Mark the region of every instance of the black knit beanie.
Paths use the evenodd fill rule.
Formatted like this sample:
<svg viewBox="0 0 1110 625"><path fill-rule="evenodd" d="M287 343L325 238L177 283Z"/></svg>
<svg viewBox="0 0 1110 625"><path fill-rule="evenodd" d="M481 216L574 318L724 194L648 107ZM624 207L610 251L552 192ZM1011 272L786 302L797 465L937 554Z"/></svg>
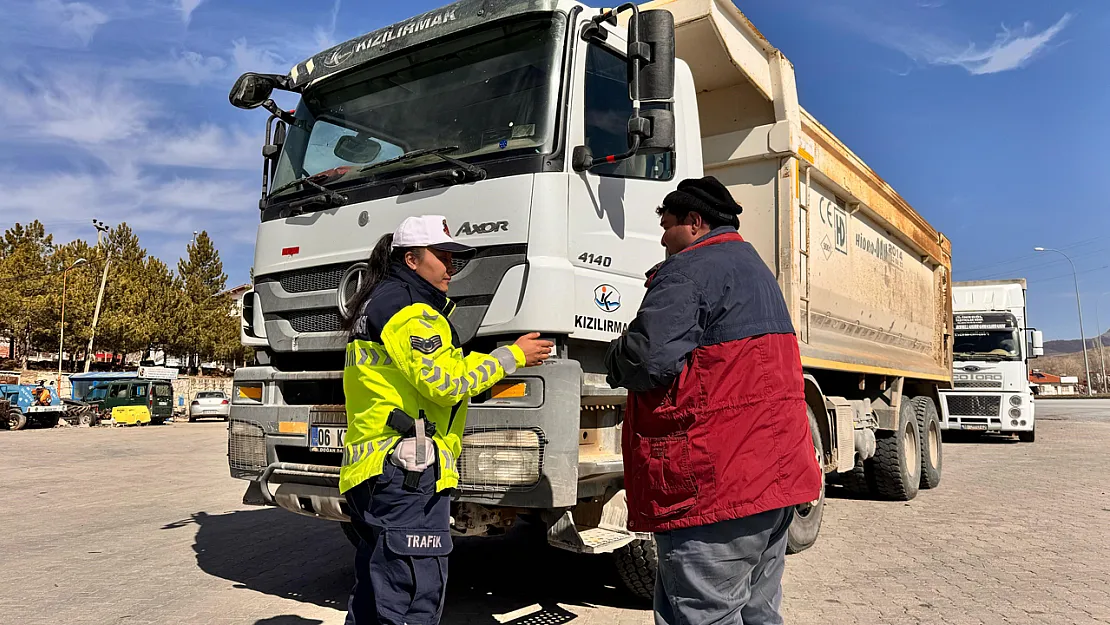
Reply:
<svg viewBox="0 0 1110 625"><path fill-rule="evenodd" d="M734 229L739 227L738 215L742 213L742 208L733 198L729 190L712 175L699 179L686 179L679 183L677 189L666 196L663 202L663 207L673 214L683 215L692 211L700 214L708 222L712 224L731 225Z"/></svg>

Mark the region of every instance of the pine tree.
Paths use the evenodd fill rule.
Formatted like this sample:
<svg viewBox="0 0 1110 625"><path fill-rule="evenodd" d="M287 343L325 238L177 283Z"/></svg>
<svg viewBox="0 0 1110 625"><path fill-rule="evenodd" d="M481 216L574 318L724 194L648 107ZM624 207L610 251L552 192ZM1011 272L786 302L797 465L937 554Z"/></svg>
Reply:
<svg viewBox="0 0 1110 625"><path fill-rule="evenodd" d="M227 338L233 326L238 337L238 320L231 316L232 304L230 298L224 292L227 280L219 254L207 232L200 232L193 243L187 245L187 256L178 262L178 275L182 288L183 299L182 303L184 328L181 334L189 348L188 353L197 359L196 366L205 359L220 355L227 350Z"/></svg>
<svg viewBox="0 0 1110 625"><path fill-rule="evenodd" d="M44 225L36 220L25 226L17 223L6 231L0 243L0 287L4 291L0 301L0 331L11 336L22 365L26 369L30 350L35 343L35 335L45 326L49 316L51 291L55 280L47 261L53 247L53 237L46 234Z"/></svg>

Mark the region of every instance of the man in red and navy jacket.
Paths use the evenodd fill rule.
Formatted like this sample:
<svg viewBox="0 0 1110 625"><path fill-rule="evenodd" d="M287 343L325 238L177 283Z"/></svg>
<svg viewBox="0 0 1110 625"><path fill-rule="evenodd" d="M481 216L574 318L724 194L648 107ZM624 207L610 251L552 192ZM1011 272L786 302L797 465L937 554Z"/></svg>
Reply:
<svg viewBox="0 0 1110 625"><path fill-rule="evenodd" d="M787 533L795 505L818 499L823 479L809 430L798 344L784 298L773 274L738 232L740 208L727 189L713 177L683 180L658 209L668 258L649 272L646 297L626 333L611 344L606 357L609 385L629 389L622 441L630 530L655 533L659 562L655 596L656 625L708 623L780 624L781 585Z"/></svg>

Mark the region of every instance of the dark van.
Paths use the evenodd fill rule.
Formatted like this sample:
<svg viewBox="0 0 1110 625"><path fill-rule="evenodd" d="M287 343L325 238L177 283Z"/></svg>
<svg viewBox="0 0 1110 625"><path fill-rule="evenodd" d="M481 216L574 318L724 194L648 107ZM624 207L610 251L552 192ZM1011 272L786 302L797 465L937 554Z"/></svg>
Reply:
<svg viewBox="0 0 1110 625"><path fill-rule="evenodd" d="M152 424L161 424L173 415L173 388L171 382L159 380L130 379L99 383L95 389L100 401L101 411L105 418L109 417L113 408L117 406L133 406L146 405L150 411Z"/></svg>

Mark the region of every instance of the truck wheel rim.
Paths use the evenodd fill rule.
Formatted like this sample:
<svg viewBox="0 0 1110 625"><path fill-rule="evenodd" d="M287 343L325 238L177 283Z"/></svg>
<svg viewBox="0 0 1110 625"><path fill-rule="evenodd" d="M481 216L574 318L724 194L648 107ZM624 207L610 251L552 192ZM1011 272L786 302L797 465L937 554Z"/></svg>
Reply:
<svg viewBox="0 0 1110 625"><path fill-rule="evenodd" d="M918 463L914 460L918 458L917 449L918 442L915 434L916 424L911 423L903 430L903 447L904 463L906 467L908 476L912 478L916 477L918 467Z"/></svg>
<svg viewBox="0 0 1110 625"><path fill-rule="evenodd" d="M939 464L940 446L939 424L935 421L930 423L928 431L928 440L927 442L930 466L935 467Z"/></svg>

